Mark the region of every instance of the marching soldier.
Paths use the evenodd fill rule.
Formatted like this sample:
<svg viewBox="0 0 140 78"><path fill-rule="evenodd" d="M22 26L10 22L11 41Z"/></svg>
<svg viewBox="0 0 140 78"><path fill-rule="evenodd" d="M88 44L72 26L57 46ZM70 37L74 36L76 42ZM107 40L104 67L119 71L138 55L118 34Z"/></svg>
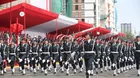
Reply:
<svg viewBox="0 0 140 78"><path fill-rule="evenodd" d="M106 47L105 46L104 40L102 40L101 43L101 51L100 62L99 61L100 65L101 73L103 73L103 66L106 53L105 52Z"/></svg>
<svg viewBox="0 0 140 78"><path fill-rule="evenodd" d="M137 76L140 76L140 67L139 69L140 65L140 36L137 36L136 38L136 42L134 42L134 48L135 56L136 64L136 68L138 73Z"/></svg>
<svg viewBox="0 0 140 78"><path fill-rule="evenodd" d="M39 44L39 48L38 59L39 60L38 63L40 64L41 72L42 74L44 71L43 65L41 57L42 53L43 41ZM39 68L39 67L40 66L36 67Z"/></svg>
<svg viewBox="0 0 140 78"><path fill-rule="evenodd" d="M96 44L95 40L92 40L91 38L91 34L90 33L86 33L85 40L86 38L86 40L83 45L84 51L85 52L84 57L85 62L86 74L86 78L90 78L91 70L94 70L92 69L94 58L95 58L95 54L97 50L96 45Z"/></svg>
<svg viewBox="0 0 140 78"><path fill-rule="evenodd" d="M117 69L116 71L117 67L117 63L118 53L118 47L117 40L118 39L114 38L112 43L110 45L110 49L111 53L110 56L112 64L112 69L114 72L113 76L117 76L117 71L116 73Z"/></svg>
<svg viewBox="0 0 140 78"><path fill-rule="evenodd" d="M64 63L66 70L66 75L69 75L69 63L71 56L71 51L72 43L69 37L67 37L65 42L63 44L63 49L64 51L62 53L62 59L65 64Z"/></svg>
<svg viewBox="0 0 140 78"><path fill-rule="evenodd" d="M21 45L20 43L18 47L19 57L19 66L21 66L22 70L22 74L25 75L26 74L24 64L25 66L25 62L27 59L27 55L29 51L29 46L24 39L23 39L21 43Z"/></svg>
<svg viewBox="0 0 140 78"><path fill-rule="evenodd" d="M59 59L60 57L59 61L61 69L62 74L64 71L64 64L63 63L64 59L63 61L64 54L64 50L63 46L64 42L62 39L59 44L60 48L60 54L58 55L60 55Z"/></svg>
<svg viewBox="0 0 140 78"><path fill-rule="evenodd" d="M129 55L128 57L129 49L129 42L127 40L126 45L125 58L126 64L125 65L125 69L128 70L128 59Z"/></svg>
<svg viewBox="0 0 140 78"><path fill-rule="evenodd" d="M3 40L0 40L0 67L1 75L4 75L4 64L5 60L4 55L4 47Z"/></svg>
<svg viewBox="0 0 140 78"><path fill-rule="evenodd" d="M123 48L121 39L118 39L118 52L119 52L117 60L117 72L119 75L121 71L120 70L121 61L122 55L122 48Z"/></svg>
<svg viewBox="0 0 140 78"><path fill-rule="evenodd" d="M110 51L109 42L107 40L105 43L105 50L104 48L106 55L105 53L104 62L105 70L106 72L109 68L110 71L111 67L110 65L111 65L110 55Z"/></svg>
<svg viewBox="0 0 140 78"><path fill-rule="evenodd" d="M32 43L30 39L28 37L27 42L27 44L29 48L28 53L27 51L27 56L25 62L26 68L28 71L29 69L31 73L33 70L33 64L31 58L32 60L32 53L31 49L32 47Z"/></svg>
<svg viewBox="0 0 140 78"><path fill-rule="evenodd" d="M129 46L128 59L128 69L131 70L133 65L133 59L134 61L133 56L134 52L133 51L133 43L131 42L129 42Z"/></svg>
<svg viewBox="0 0 140 78"><path fill-rule="evenodd" d="M95 63L94 61L95 65L95 69L97 75L98 73L98 71L99 65L98 65L100 61L101 51L100 39L97 39L96 42L96 49L97 47L95 58Z"/></svg>
<svg viewBox="0 0 140 78"><path fill-rule="evenodd" d="M60 55L59 57L60 51L60 46L57 41L58 40L55 40L52 45L52 51L51 56L53 60L52 62L54 69L54 74L56 74L57 70L56 66L56 62L60 61L59 60Z"/></svg>
<svg viewBox="0 0 140 78"><path fill-rule="evenodd" d="M78 57L78 61L80 69L79 73L80 71L80 74L83 70L83 62L82 58L83 60L84 50L83 45L83 41L79 41L79 45L78 52L79 52Z"/></svg>
<svg viewBox="0 0 140 78"><path fill-rule="evenodd" d="M122 57L121 58L121 62L120 66L121 68L121 72L124 72L126 70L125 67L126 62L125 59L126 46L126 41L122 41L122 46L120 51L123 51L121 53Z"/></svg>
<svg viewBox="0 0 140 78"><path fill-rule="evenodd" d="M8 62L10 65L12 72L13 75L15 73L15 69L14 66L17 54L16 52L17 48L15 43L14 42L10 42L12 43L10 44L8 50L9 54L8 52L8 59L7 57Z"/></svg>
<svg viewBox="0 0 140 78"><path fill-rule="evenodd" d="M73 41L71 52L72 52L71 55L71 60L70 61L74 70L74 74L76 74L76 70L77 64L78 60L77 62L78 58L78 50L79 46L77 41L75 39L74 42Z"/></svg>
<svg viewBox="0 0 140 78"><path fill-rule="evenodd" d="M3 51L4 57L4 61L3 66L4 64L3 69L4 67L4 73L8 72L6 70L6 64L8 52L8 46L7 41L6 43L3 39L1 42L3 46Z"/></svg>
<svg viewBox="0 0 140 78"><path fill-rule="evenodd" d="M36 41L34 41L31 48L31 60L30 58L32 65L34 74L36 74L36 65L38 61L38 56L39 46Z"/></svg>
<svg viewBox="0 0 140 78"><path fill-rule="evenodd" d="M42 64L44 71L45 74L43 75L47 75L47 68L49 65L50 61L50 57L52 50L52 46L50 45L48 40L45 40L43 45L42 48L42 52L41 56Z"/></svg>

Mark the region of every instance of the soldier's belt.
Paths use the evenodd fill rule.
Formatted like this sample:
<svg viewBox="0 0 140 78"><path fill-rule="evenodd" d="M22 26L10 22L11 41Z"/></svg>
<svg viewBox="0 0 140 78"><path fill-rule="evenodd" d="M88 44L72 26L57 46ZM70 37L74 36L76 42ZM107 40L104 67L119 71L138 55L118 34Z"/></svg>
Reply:
<svg viewBox="0 0 140 78"><path fill-rule="evenodd" d="M52 54L58 54L58 52L52 52Z"/></svg>
<svg viewBox="0 0 140 78"><path fill-rule="evenodd" d="M42 54L50 54L50 52L42 52Z"/></svg>
<svg viewBox="0 0 140 78"><path fill-rule="evenodd" d="M95 51L85 51L85 53L89 54L90 53L95 53Z"/></svg>
<svg viewBox="0 0 140 78"><path fill-rule="evenodd" d="M34 52L31 54L39 54L35 52Z"/></svg>
<svg viewBox="0 0 140 78"><path fill-rule="evenodd" d="M136 50L136 52L140 52L140 50Z"/></svg>
<svg viewBox="0 0 140 78"><path fill-rule="evenodd" d="M16 53L8 53L11 55L16 55Z"/></svg>
<svg viewBox="0 0 140 78"><path fill-rule="evenodd" d="M31 54L33 53L28 53Z"/></svg>
<svg viewBox="0 0 140 78"><path fill-rule="evenodd" d="M113 53L117 53L119 52L113 51L110 52Z"/></svg>
<svg viewBox="0 0 140 78"><path fill-rule="evenodd" d="M20 52L20 54L26 54L26 52Z"/></svg>
<svg viewBox="0 0 140 78"><path fill-rule="evenodd" d="M62 51L64 52L60 52L63 53L71 53L71 51Z"/></svg>

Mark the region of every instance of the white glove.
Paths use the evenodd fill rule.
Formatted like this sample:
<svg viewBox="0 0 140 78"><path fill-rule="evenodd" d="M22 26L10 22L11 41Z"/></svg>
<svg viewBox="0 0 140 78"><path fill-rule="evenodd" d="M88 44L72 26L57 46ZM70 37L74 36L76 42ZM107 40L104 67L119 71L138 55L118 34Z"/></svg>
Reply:
<svg viewBox="0 0 140 78"><path fill-rule="evenodd" d="M120 57L119 61L120 63L122 59Z"/></svg>
<svg viewBox="0 0 140 78"><path fill-rule="evenodd" d="M3 60L4 63L6 60Z"/></svg>
<svg viewBox="0 0 140 78"><path fill-rule="evenodd" d="M101 59L97 59L97 62L101 61L99 60Z"/></svg>
<svg viewBox="0 0 140 78"><path fill-rule="evenodd" d="M6 59L9 60L9 58Z"/></svg>
<svg viewBox="0 0 140 78"><path fill-rule="evenodd" d="M73 59L76 52L72 52L74 53L71 53L71 56Z"/></svg>
<svg viewBox="0 0 140 78"><path fill-rule="evenodd" d="M28 64L30 62L29 58L27 58Z"/></svg>
<svg viewBox="0 0 140 78"><path fill-rule="evenodd" d="M54 63L57 61L53 60L53 64Z"/></svg>
<svg viewBox="0 0 140 78"><path fill-rule="evenodd" d="M69 63L66 61L65 64L66 65Z"/></svg>
<svg viewBox="0 0 140 78"><path fill-rule="evenodd" d="M124 61L124 59L121 60Z"/></svg>
<svg viewBox="0 0 140 78"><path fill-rule="evenodd" d="M62 50L63 50L63 47L59 48Z"/></svg>
<svg viewBox="0 0 140 78"><path fill-rule="evenodd" d="M130 57L129 58L132 62L133 59Z"/></svg>
<svg viewBox="0 0 140 78"><path fill-rule="evenodd" d="M79 61L82 60L82 56L81 58L80 56Z"/></svg>
<svg viewBox="0 0 140 78"><path fill-rule="evenodd" d="M34 58L31 59L34 60Z"/></svg>
<svg viewBox="0 0 140 78"><path fill-rule="evenodd" d="M45 59L43 59L42 62L43 64L45 61Z"/></svg>
<svg viewBox="0 0 140 78"><path fill-rule="evenodd" d="M136 47L133 47L134 50L136 50Z"/></svg>
<svg viewBox="0 0 140 78"><path fill-rule="evenodd" d="M40 53L42 50L43 49L39 49Z"/></svg>
<svg viewBox="0 0 140 78"><path fill-rule="evenodd" d="M108 59L109 60L110 60L109 56Z"/></svg>
<svg viewBox="0 0 140 78"><path fill-rule="evenodd" d="M50 60L47 60L47 64L49 61Z"/></svg>
<svg viewBox="0 0 140 78"><path fill-rule="evenodd" d="M125 60L127 60L127 57L125 57Z"/></svg>
<svg viewBox="0 0 140 78"><path fill-rule="evenodd" d="M60 61L62 61L62 56L60 56Z"/></svg>
<svg viewBox="0 0 140 78"><path fill-rule="evenodd" d="M74 64L76 61L77 60L74 60Z"/></svg>
<svg viewBox="0 0 140 78"><path fill-rule="evenodd" d="M22 62L23 60L19 58L19 62Z"/></svg>
<svg viewBox="0 0 140 78"><path fill-rule="evenodd" d="M39 57L39 60L41 60L41 57Z"/></svg>
<svg viewBox="0 0 140 78"><path fill-rule="evenodd" d="M36 60L36 64L38 61L39 60Z"/></svg>
<svg viewBox="0 0 140 78"><path fill-rule="evenodd" d="M53 60L52 56L51 59L52 60Z"/></svg>
<svg viewBox="0 0 140 78"><path fill-rule="evenodd" d="M11 61L9 58L8 62L10 63Z"/></svg>

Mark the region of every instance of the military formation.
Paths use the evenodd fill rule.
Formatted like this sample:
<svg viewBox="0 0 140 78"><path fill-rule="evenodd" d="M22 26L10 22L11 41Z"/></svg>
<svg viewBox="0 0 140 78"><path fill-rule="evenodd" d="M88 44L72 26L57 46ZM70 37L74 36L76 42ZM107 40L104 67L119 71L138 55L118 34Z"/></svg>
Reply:
<svg viewBox="0 0 140 78"><path fill-rule="evenodd" d="M18 44L17 45L13 39L9 44L8 42L3 40L2 38L0 41L0 74L3 75L7 73L6 69L7 65L10 66L11 70L11 74L15 74L15 62L18 63L19 69L20 72L21 70L21 74L26 75L26 71L29 71L35 74L38 72L44 73L45 76L49 73L47 72L53 71L53 75L61 73L59 72L69 75L71 70L74 74L75 74L83 72L86 72L86 78L90 78L91 76L96 75L109 71L113 71L113 76L116 76L122 73L130 70L134 68L136 68L138 72L138 76L140 75L140 71L139 67L140 63L140 36L137 36L135 41L126 41L116 38L114 38L110 40L102 40L96 37L92 37L92 33L86 33L86 34L83 41L83 39L79 40L75 38L68 36L63 37L65 38L55 39L50 39L38 37L32 37L34 38L29 37L21 39L20 43Z"/></svg>

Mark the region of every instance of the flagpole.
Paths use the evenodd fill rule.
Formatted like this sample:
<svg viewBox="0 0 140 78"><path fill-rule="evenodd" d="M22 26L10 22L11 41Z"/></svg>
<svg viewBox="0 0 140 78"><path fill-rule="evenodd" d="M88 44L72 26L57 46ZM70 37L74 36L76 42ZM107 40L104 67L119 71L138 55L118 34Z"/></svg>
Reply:
<svg viewBox="0 0 140 78"><path fill-rule="evenodd" d="M10 1L10 33L9 44L12 38L12 28L11 30L12 26L11 28L12 20L12 7L11 9L12 3Z"/></svg>
<svg viewBox="0 0 140 78"><path fill-rule="evenodd" d="M56 38L58 34L58 22L56 18Z"/></svg>
<svg viewBox="0 0 140 78"><path fill-rule="evenodd" d="M26 9L25 11L26 0L25 0L24 11L25 15L24 16L24 36L26 40Z"/></svg>
<svg viewBox="0 0 140 78"><path fill-rule="evenodd" d="M16 43L18 47L18 28L19 30L18 18L16 20Z"/></svg>

